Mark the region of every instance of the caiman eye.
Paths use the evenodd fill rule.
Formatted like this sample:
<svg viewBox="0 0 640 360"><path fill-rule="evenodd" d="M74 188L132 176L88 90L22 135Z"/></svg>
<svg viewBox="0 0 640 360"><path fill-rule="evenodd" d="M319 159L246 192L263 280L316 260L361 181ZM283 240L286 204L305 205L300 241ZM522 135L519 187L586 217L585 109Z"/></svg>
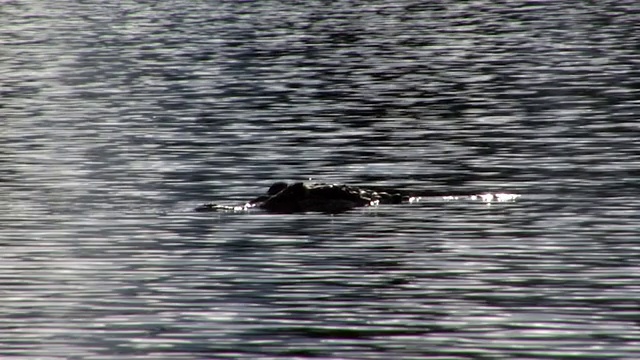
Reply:
<svg viewBox="0 0 640 360"><path fill-rule="evenodd" d="M288 184L285 182L275 182L275 183L271 185L271 186L267 192L268 195L272 196L278 193L288 187Z"/></svg>

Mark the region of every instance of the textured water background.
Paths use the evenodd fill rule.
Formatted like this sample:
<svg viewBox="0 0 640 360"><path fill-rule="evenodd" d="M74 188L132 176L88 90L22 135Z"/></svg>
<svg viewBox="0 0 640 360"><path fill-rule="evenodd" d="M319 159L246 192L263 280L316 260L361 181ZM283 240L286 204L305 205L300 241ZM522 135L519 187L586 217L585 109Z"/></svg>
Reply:
<svg viewBox="0 0 640 360"><path fill-rule="evenodd" d="M442 358L637 359L640 355L640 267L638 177L640 170L638 115L640 111L639 8L634 2L615 1L497 5L492 2L298 2L117 2L8 1L0 6L0 356L51 359L339 358L343 359ZM233 204L262 193L273 180L307 180L449 190L509 191L523 195L516 202L486 204L479 201L428 199L420 203L358 210L340 215L195 214L188 209L207 200Z"/></svg>

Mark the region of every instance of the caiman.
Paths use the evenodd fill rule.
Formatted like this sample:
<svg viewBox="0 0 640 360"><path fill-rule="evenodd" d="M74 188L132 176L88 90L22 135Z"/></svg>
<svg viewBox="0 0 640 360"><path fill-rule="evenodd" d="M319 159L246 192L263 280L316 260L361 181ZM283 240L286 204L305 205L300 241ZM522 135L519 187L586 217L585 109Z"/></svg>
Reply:
<svg viewBox="0 0 640 360"><path fill-rule="evenodd" d="M449 195L433 191L411 192L384 187L366 187L332 184L316 183L308 184L300 182L289 184L285 182L276 182L268 189L267 193L256 198L242 205L236 206L219 205L212 203L203 204L194 209L199 212L234 211L240 211L258 208L271 213L280 213L284 214L310 212L317 212L333 214L340 213L359 207L374 206L381 204L397 204L416 201L423 197L441 196L445 198L452 198L462 196L475 196L486 201L504 201L516 199L519 195L509 194L491 194L473 195L477 193L458 193L454 195Z"/></svg>

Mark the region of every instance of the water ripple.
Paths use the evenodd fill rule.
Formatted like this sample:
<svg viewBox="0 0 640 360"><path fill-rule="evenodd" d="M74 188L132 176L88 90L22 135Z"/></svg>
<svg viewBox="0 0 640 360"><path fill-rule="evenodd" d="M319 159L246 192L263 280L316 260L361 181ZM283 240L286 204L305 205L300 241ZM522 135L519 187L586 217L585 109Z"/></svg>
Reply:
<svg viewBox="0 0 640 360"><path fill-rule="evenodd" d="M637 305L639 272L636 119L639 110L637 45L639 20L633 5L614 1L574 4L419 3L407 1L327 4L310 0L299 4L174 2L157 4L123 1L112 4L8 2L1 7L0 108L5 119L0 125L0 214L1 354L18 358L72 359L321 358L360 359L417 358L589 358L634 359L640 355ZM375 206L332 216L321 214L272 215L258 211L205 214L190 211L202 202L241 204L266 190L275 180L309 180L430 191L452 197L425 197L408 204ZM474 192L481 194L516 194L518 198L474 198L454 196Z"/></svg>

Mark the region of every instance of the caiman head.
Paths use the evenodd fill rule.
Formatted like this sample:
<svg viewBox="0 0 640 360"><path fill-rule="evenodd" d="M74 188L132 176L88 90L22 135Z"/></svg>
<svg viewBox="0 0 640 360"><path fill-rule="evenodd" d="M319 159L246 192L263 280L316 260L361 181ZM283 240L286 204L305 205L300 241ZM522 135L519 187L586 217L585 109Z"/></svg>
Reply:
<svg viewBox="0 0 640 360"><path fill-rule="evenodd" d="M268 211L278 213L293 213L307 211L304 207L305 198L307 199L309 190L304 183L297 183L289 185L283 182L275 182L270 188L267 193L267 198L259 206Z"/></svg>

